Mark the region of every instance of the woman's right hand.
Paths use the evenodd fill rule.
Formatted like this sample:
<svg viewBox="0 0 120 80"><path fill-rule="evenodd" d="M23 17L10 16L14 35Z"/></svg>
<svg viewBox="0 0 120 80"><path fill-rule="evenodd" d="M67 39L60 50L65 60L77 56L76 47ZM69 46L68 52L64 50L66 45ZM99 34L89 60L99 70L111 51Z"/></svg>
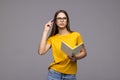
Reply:
<svg viewBox="0 0 120 80"><path fill-rule="evenodd" d="M50 21L46 23L44 29L45 31L49 31L53 24L53 21L51 19Z"/></svg>

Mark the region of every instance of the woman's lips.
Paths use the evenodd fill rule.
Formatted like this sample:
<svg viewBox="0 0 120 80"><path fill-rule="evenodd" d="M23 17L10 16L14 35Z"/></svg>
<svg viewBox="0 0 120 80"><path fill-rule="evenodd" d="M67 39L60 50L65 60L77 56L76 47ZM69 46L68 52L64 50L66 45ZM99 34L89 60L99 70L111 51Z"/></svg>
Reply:
<svg viewBox="0 0 120 80"><path fill-rule="evenodd" d="M59 24L62 26L64 26L64 23Z"/></svg>

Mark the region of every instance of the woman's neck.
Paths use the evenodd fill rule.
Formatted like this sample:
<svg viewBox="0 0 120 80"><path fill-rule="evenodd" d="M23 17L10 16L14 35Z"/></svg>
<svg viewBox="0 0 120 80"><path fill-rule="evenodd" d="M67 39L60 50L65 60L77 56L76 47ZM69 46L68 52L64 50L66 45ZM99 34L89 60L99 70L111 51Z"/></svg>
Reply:
<svg viewBox="0 0 120 80"><path fill-rule="evenodd" d="M70 33L66 28L62 28L64 29L57 29L59 30L59 34L62 35L64 35Z"/></svg>

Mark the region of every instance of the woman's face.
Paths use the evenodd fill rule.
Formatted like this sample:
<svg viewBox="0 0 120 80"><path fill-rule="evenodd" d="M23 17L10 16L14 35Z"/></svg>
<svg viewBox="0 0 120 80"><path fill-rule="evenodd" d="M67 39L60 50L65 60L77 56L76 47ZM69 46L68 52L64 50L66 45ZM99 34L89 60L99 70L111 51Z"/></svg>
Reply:
<svg viewBox="0 0 120 80"><path fill-rule="evenodd" d="M67 24L67 18L65 14L61 12L57 15L56 19L56 23L59 28L65 28Z"/></svg>

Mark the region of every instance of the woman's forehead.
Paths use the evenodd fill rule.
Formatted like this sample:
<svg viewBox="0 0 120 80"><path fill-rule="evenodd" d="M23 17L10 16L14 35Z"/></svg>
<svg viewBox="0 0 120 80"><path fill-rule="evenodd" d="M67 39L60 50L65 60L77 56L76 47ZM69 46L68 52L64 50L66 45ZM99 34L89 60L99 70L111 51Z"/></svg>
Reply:
<svg viewBox="0 0 120 80"><path fill-rule="evenodd" d="M66 17L65 13L61 12L56 16L59 17Z"/></svg>

